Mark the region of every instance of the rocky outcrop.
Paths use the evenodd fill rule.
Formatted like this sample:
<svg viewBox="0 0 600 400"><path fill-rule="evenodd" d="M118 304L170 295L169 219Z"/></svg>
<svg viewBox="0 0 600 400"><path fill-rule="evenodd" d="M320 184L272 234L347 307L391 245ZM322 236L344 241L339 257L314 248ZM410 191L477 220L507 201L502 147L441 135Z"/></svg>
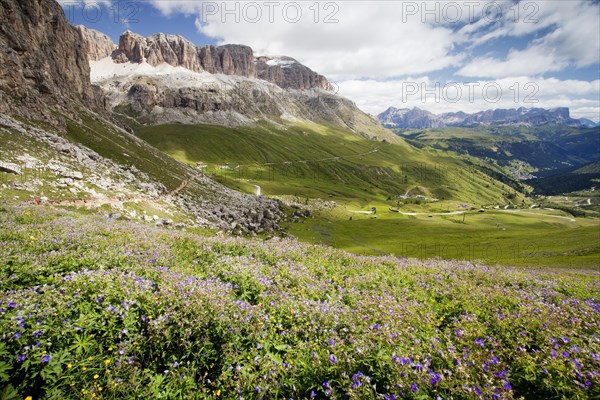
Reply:
<svg viewBox="0 0 600 400"><path fill-rule="evenodd" d="M234 75L248 77L256 77L256 67L255 65L253 51L250 47L242 45L230 45L217 46L217 51L222 71L225 75Z"/></svg>
<svg viewBox="0 0 600 400"><path fill-rule="evenodd" d="M266 57L256 57L257 78L265 80L274 83L283 88L306 89L318 88L325 90L332 90L331 85L326 78L313 71L292 58L288 57L278 57L274 58Z"/></svg>
<svg viewBox="0 0 600 400"><path fill-rule="evenodd" d="M64 121L51 108L73 114L73 102L89 105L94 104L94 92L90 83L90 74L86 43L81 37L77 29L68 24L62 7L54 1L42 0L0 0L0 7L0 102L0 112L9 114L35 121L43 121L57 127L64 127Z"/></svg>
<svg viewBox="0 0 600 400"><path fill-rule="evenodd" d="M0 172L4 172L19 175L21 174L21 167L16 164L12 163L4 162L0 161Z"/></svg>
<svg viewBox="0 0 600 400"><path fill-rule="evenodd" d="M179 35L167 35L160 33L145 38L128 30L120 36L118 49L111 54L115 62L120 63L130 62L135 63L145 62L151 65L157 66L164 63L174 66L180 66L195 72L205 71L214 74L221 74L262 79L286 89L315 89L332 90L331 86L327 79L291 58L287 57L270 58L266 57L255 57L252 48L243 45L229 44L216 47L211 45L207 45L199 47ZM101 44L88 46L91 52L90 59L97 60L98 48L106 48L103 38L100 38ZM95 40L94 35L87 35L87 40Z"/></svg>
<svg viewBox="0 0 600 400"><path fill-rule="evenodd" d="M433 128L443 126L438 116L428 111L420 109L416 107L412 109L405 108L399 109L391 107L384 112L378 115L379 121L385 126L391 128L405 128L420 129Z"/></svg>
<svg viewBox="0 0 600 400"><path fill-rule="evenodd" d="M127 31L120 37L119 48L113 55L113 59L117 62L130 62L137 63L146 62L151 65L155 66L165 63L174 66L180 66L195 72L222 73L228 75L234 75L248 77L256 77L256 72L253 53L251 47L239 45L226 45L217 47L209 45L198 47L186 39L178 35L167 35L159 33L146 38L133 32Z"/></svg>
<svg viewBox="0 0 600 400"><path fill-rule="evenodd" d="M96 61L111 56L116 49L116 46L108 36L98 31L86 27L81 25L75 26L85 46L86 51L90 60Z"/></svg>

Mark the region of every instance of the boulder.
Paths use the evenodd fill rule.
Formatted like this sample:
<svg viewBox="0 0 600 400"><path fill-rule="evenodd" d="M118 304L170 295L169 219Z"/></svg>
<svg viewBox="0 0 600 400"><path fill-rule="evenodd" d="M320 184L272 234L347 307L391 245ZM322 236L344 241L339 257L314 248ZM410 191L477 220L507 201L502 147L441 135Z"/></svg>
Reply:
<svg viewBox="0 0 600 400"><path fill-rule="evenodd" d="M19 175L21 174L21 168L19 165L12 163L4 162L0 161L0 171L3 172Z"/></svg>

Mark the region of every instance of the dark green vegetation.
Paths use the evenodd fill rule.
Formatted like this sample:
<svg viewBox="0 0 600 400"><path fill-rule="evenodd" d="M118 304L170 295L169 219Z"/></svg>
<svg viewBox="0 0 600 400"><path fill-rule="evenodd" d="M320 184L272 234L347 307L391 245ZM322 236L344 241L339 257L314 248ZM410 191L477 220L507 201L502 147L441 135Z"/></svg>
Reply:
<svg viewBox="0 0 600 400"><path fill-rule="evenodd" d="M500 166L506 167L512 166L516 160L522 161L532 167L530 171L559 169L570 165L574 166L597 161L600 156L600 128L591 128L581 129L563 126L541 126L537 127L517 126L491 126L489 127L463 128L445 128L421 130L395 130L399 135L419 146L430 146L435 148L455 151L462 154L493 160Z"/></svg>
<svg viewBox="0 0 600 400"><path fill-rule="evenodd" d="M583 399L600 397L598 327L600 286L597 272L556 271L491 267L465 262L423 261L385 257L360 257L334 249L284 240L264 241L200 236L45 207L4 205L0 210L0 307L0 395L1 399L131 398L140 399L274 399L278 398L423 399L435 398L554 399Z"/></svg>
<svg viewBox="0 0 600 400"><path fill-rule="evenodd" d="M541 193L551 195L557 195L563 193L569 193L589 189L593 187L600 188L600 160L586 165L551 171L547 172L537 179L529 180L527 183L534 187L536 193Z"/></svg>

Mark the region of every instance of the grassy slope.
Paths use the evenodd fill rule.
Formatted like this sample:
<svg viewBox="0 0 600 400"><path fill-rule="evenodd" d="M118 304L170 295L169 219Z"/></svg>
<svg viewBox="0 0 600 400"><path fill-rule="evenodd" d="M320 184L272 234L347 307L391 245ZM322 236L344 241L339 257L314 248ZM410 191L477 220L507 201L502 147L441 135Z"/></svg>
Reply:
<svg viewBox="0 0 600 400"><path fill-rule="evenodd" d="M503 185L464 165L459 159L436 151L420 151L404 144L390 144L367 141L347 132L315 125L290 127L286 130L278 130L270 126L232 129L214 126L165 125L140 127L136 134L179 160L192 164L203 162L208 164L207 171L228 185L251 193L257 183L266 195L293 195L299 198L318 198L335 200L338 206L334 211L322 211L313 219L288 226L290 232L300 238L308 241L328 244L362 254L388 253L402 256L477 259L508 265L527 265L592 268L598 265L600 250L597 239L598 221L578 219L575 223L563 219L523 214L516 215L496 211L485 214L473 213L466 216L464 224L461 216L404 216L386 211L397 203L387 197L403 193L410 189L412 194L422 193L446 200L420 206L407 204L402 205L403 211L438 212L460 210L458 203L466 203L479 207L484 204L509 204L503 196ZM366 210L375 205L380 210L375 221L370 215L356 214L351 211ZM342 159L316 162L284 164L286 161L329 158L337 156ZM377 152L363 156L353 156L367 152L376 147ZM251 166L265 163L275 163L270 166ZM217 167L227 164L227 170ZM235 169L239 164L248 166Z"/></svg>
<svg viewBox="0 0 600 400"><path fill-rule="evenodd" d="M263 187L263 193L270 195L294 195L314 198L334 195L343 201L366 203L373 200L382 200L411 190L444 200L454 199L477 204L505 203L504 195L510 191L506 187L483 174L467 166L458 158L435 152L420 151L402 142L395 144L369 141L343 130L314 124L293 126L283 129L266 124L253 128L238 128L234 129L208 125L196 126L177 125L147 126L137 129L135 134L179 160L191 164L202 162L209 164L207 171L223 177L231 185L235 185L230 179L250 179ZM243 164L239 169L222 170L218 167L227 163L230 169ZM238 183L241 188L249 186Z"/></svg>
<svg viewBox="0 0 600 400"><path fill-rule="evenodd" d="M597 272L525 270L489 267L468 263L360 257L321 246L303 245L290 240L262 241L217 237L211 238L37 206L2 206L0 212L0 326L4 336L0 346L0 398L14 400L30 396L35 399L102 398L233 399L311 398L360 399L391 398L421 399L440 398L478 399L495 395L503 399L572 399L597 398L600 393L597 371L599 347L597 338L599 281Z"/></svg>
<svg viewBox="0 0 600 400"><path fill-rule="evenodd" d="M152 147L101 119L82 110L81 115L81 121L68 120L66 136L69 140L80 143L97 152L102 156L124 165L133 165L170 189L176 188L182 180L186 178L190 172L184 165L175 162L156 149Z"/></svg>
<svg viewBox="0 0 600 400"><path fill-rule="evenodd" d="M325 243L360 254L378 255L387 254L406 257L481 260L486 263L506 265L596 269L600 264L600 221L577 218L576 222L544 215L516 214L494 210L483 213L473 212L466 214L464 220L462 215L441 216L436 214L431 217L426 215L406 216L388 212L385 207L378 207L377 220L372 219L370 215L350 213L345 208L320 213L317 218L289 226L291 233L301 239L318 243ZM529 211L533 213L566 216L563 212L542 211Z"/></svg>

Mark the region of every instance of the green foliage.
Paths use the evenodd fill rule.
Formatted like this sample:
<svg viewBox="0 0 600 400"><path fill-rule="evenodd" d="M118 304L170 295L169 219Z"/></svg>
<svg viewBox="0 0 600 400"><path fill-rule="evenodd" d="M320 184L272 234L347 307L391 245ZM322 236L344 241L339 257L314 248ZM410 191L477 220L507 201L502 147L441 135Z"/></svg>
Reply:
<svg viewBox="0 0 600 400"><path fill-rule="evenodd" d="M600 351L597 335L600 282L595 272L543 271L482 266L468 262L361 257L324 247L303 245L291 240L268 241L207 237L40 207L8 207L0 216L0 263L10 267L0 269L0 396L7 399L122 398L181 399L255 398L260 399L289 398L477 398L596 398L600 392L597 355Z"/></svg>
<svg viewBox="0 0 600 400"><path fill-rule="evenodd" d="M179 160L192 165L201 162L205 164L204 173L235 189L254 193L254 188L248 181L261 186L265 195L289 195L312 198L326 198L334 194L337 201L352 200L380 200L420 188L437 198L470 201L500 202L507 190L504 185L455 156L418 150L404 142L395 143L379 142L365 139L352 132L335 127L318 125L291 125L284 128L264 123L253 127L230 128L207 125L180 125L143 126L136 129L136 134L152 145Z"/></svg>

